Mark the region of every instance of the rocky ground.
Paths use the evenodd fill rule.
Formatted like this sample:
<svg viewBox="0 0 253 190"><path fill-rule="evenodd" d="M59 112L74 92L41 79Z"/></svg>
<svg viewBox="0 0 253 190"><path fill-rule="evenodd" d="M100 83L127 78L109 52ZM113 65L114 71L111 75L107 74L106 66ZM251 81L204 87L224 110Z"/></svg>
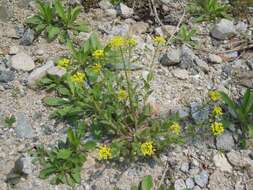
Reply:
<svg viewBox="0 0 253 190"><path fill-rule="evenodd" d="M0 190L15 189L26 190L43 189L72 189L64 185L53 186L46 180L38 179L39 165L32 164L32 158L28 153L37 145L53 146L57 140L65 138L67 126L63 123L57 123L49 118L50 110L42 104L43 97L47 96L46 92L34 88L34 81L46 72L60 72L54 70L52 60L67 53L65 46L55 42L49 43L42 37L36 38L32 30L24 28L23 24L26 17L35 13L36 9L32 0L0 0L0 156ZM198 45L196 49L186 45L169 44L157 62L155 79L152 84L154 91L150 100L157 104L163 114L179 111L182 117L188 115L205 101L208 91L214 89L222 90L237 98L243 94L246 87L253 88L253 49L243 49L243 44L241 36L252 36L253 22L252 17L248 20L235 18L231 21L225 19L212 23L194 23L190 20L188 24L197 28L199 34L193 39ZM161 162L153 161L146 163L136 163L120 168L110 165L98 165L93 158L89 158L82 170L82 184L75 189L92 190L108 190L116 185L123 189L129 189L131 183L137 183L144 175L152 175L157 183L162 180L167 184L174 185L176 190L190 189L197 190L253 190L253 149L239 150L236 144L238 137L230 131L226 131L223 135L214 140L213 138L196 140L183 146L170 147L161 157ZM154 50L151 41L151 34L157 34L168 35L173 33L182 15L182 10L178 1L169 0L160 2L164 11L168 11L166 25L160 27L153 24L151 20L141 21L131 8L122 5L120 11L104 1L100 3L98 8L88 10L83 12L80 19L85 19L91 26L93 31L98 32L102 39L106 41L115 35L125 35L129 34L138 40L138 49L136 53L142 69L136 68L133 72L144 76L147 72L145 68L149 59L150 52ZM4 127L4 118L14 114L17 120L12 128ZM209 114L202 111L201 113L191 115L196 122L205 118ZM88 38L89 34L81 33L76 37L76 41L81 42ZM17 174L21 172L22 176Z"/></svg>

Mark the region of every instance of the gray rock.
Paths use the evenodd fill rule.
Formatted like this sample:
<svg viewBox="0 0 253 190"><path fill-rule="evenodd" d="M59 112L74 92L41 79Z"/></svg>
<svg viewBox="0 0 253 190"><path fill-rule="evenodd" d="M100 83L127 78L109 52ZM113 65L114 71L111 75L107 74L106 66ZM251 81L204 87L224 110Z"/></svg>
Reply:
<svg viewBox="0 0 253 190"><path fill-rule="evenodd" d="M204 106L204 107L200 104L196 102L193 102L190 104L191 108L191 115L195 122L195 123L199 124L204 122L208 120L209 116L210 108L208 106Z"/></svg>
<svg viewBox="0 0 253 190"><path fill-rule="evenodd" d="M213 158L214 163L216 167L222 171L226 172L230 172L231 173L233 168L232 167L227 160L224 154L220 153L216 154Z"/></svg>
<svg viewBox="0 0 253 190"><path fill-rule="evenodd" d="M184 190L186 187L186 185L183 179L179 179L174 182L174 186L175 190Z"/></svg>
<svg viewBox="0 0 253 190"><path fill-rule="evenodd" d="M185 182L186 183L186 187L190 189L192 189L195 185L195 184L192 178L187 178Z"/></svg>
<svg viewBox="0 0 253 190"><path fill-rule="evenodd" d="M208 64L202 60L198 58L190 48L185 45L183 45L181 49L181 58L180 67L184 69L196 71L198 72L202 70L202 71L207 72L209 69Z"/></svg>
<svg viewBox="0 0 253 190"><path fill-rule="evenodd" d="M202 189L198 186L196 186L191 190L200 190Z"/></svg>
<svg viewBox="0 0 253 190"><path fill-rule="evenodd" d="M229 161L234 167L245 168L249 168L249 166L253 167L253 160L250 158L248 153L247 152L243 153L245 152L240 152L232 150L231 152L227 153L227 157Z"/></svg>
<svg viewBox="0 0 253 190"><path fill-rule="evenodd" d="M209 189L212 190L230 190L234 189L233 186L233 185L232 181L228 178L226 177L224 173L218 170L217 170L210 176L209 185Z"/></svg>
<svg viewBox="0 0 253 190"><path fill-rule="evenodd" d="M28 175L32 174L32 158L28 155L27 154L22 156L15 162L14 171L16 173L22 175Z"/></svg>
<svg viewBox="0 0 253 190"><path fill-rule="evenodd" d="M132 16L134 12L132 8L130 8L124 4L122 3L121 2L117 8L118 12L118 13L121 17L127 19L125 18L130 18Z"/></svg>
<svg viewBox="0 0 253 190"><path fill-rule="evenodd" d="M236 30L234 25L232 21L226 19L222 19L218 24L214 24L216 25L212 28L211 33L212 37L213 37L219 40L224 40L228 39L232 37L236 34Z"/></svg>
<svg viewBox="0 0 253 190"><path fill-rule="evenodd" d="M31 124L29 120L25 114L21 112L19 112L18 114L17 112L16 119L16 128L15 130L17 137L22 138L32 138L34 135L33 130L31 126Z"/></svg>
<svg viewBox="0 0 253 190"><path fill-rule="evenodd" d="M16 26L16 29L15 29L17 37L20 38L22 38L25 32L25 29L23 25Z"/></svg>
<svg viewBox="0 0 253 190"><path fill-rule="evenodd" d="M117 11L114 9L106 9L105 12L106 16L110 17L111 18L116 18L117 16Z"/></svg>
<svg viewBox="0 0 253 190"><path fill-rule="evenodd" d="M221 57L217 55L213 54L209 54L208 59L209 62L217 64L221 64L223 61Z"/></svg>
<svg viewBox="0 0 253 190"><path fill-rule="evenodd" d="M32 45L33 41L35 37L34 35L35 35L34 31L32 29L28 28L23 35L20 42L20 45L28 46Z"/></svg>
<svg viewBox="0 0 253 190"><path fill-rule="evenodd" d="M43 78L47 73L48 69L49 69L54 66L54 62L52 60L48 60L46 64L36 69L29 75L27 80L28 82L28 86L33 87L35 87L37 81Z"/></svg>
<svg viewBox="0 0 253 190"><path fill-rule="evenodd" d="M176 68L176 69L172 71L173 76L181 80L187 80L189 77L188 71L184 69Z"/></svg>
<svg viewBox="0 0 253 190"><path fill-rule="evenodd" d="M66 70L62 68L56 67L58 66L52 66L54 67L49 67L51 68L47 69L47 74L56 76L61 77L65 74L66 74Z"/></svg>
<svg viewBox="0 0 253 190"><path fill-rule="evenodd" d="M203 188L204 187L208 184L208 180L209 176L208 172L204 170L205 171L203 171L198 175L194 176L194 180L196 184Z"/></svg>
<svg viewBox="0 0 253 190"><path fill-rule="evenodd" d="M180 170L184 172L188 172L189 170L189 163L187 162L183 162L181 165Z"/></svg>
<svg viewBox="0 0 253 190"><path fill-rule="evenodd" d="M108 9L112 9L113 7L113 6L109 0L101 0L99 3L99 7L104 10Z"/></svg>
<svg viewBox="0 0 253 190"><path fill-rule="evenodd" d="M169 51L161 57L160 62L162 65L167 66L173 66L180 63L181 51L180 49L173 49Z"/></svg>
<svg viewBox="0 0 253 190"><path fill-rule="evenodd" d="M245 23L241 21L239 21L235 27L237 32L241 33L242 32L246 32L248 27L249 26Z"/></svg>
<svg viewBox="0 0 253 190"><path fill-rule="evenodd" d="M149 24L144 22L135 22L137 23L133 23L130 27L129 32L131 35L139 35L147 32L148 28L149 28Z"/></svg>
<svg viewBox="0 0 253 190"><path fill-rule="evenodd" d="M216 145L217 149L225 150L226 151L231 151L234 147L235 149L235 143L232 135L229 131L225 131L224 133L216 138Z"/></svg>
<svg viewBox="0 0 253 190"><path fill-rule="evenodd" d="M0 82L5 82L6 83L14 80L15 79L15 75L13 71L7 70L0 70Z"/></svg>
<svg viewBox="0 0 253 190"><path fill-rule="evenodd" d="M11 58L11 64L12 68L17 69L15 70L29 71L33 70L35 66L34 62L30 56L24 53L19 53L15 55Z"/></svg>

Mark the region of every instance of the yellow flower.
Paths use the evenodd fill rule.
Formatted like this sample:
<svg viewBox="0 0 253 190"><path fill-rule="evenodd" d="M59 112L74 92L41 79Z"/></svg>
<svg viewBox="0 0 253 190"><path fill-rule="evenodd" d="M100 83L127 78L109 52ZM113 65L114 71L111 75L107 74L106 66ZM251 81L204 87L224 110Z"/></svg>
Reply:
<svg viewBox="0 0 253 190"><path fill-rule="evenodd" d="M179 135L181 130L181 126L176 122L174 122L170 127L170 129L174 134Z"/></svg>
<svg viewBox="0 0 253 190"><path fill-rule="evenodd" d="M166 43L166 41L164 37L160 36L155 36L153 39L154 43L157 45L165 45Z"/></svg>
<svg viewBox="0 0 253 190"><path fill-rule="evenodd" d="M218 122L214 122L211 126L213 135L217 136L223 133L224 132L224 128L222 123Z"/></svg>
<svg viewBox="0 0 253 190"><path fill-rule="evenodd" d="M95 73L99 73L100 72L102 68L101 64L94 64L91 68L91 70Z"/></svg>
<svg viewBox="0 0 253 190"><path fill-rule="evenodd" d="M80 72L77 72L77 73L71 76L71 80L77 83L82 83L83 82L85 78L85 74Z"/></svg>
<svg viewBox="0 0 253 190"><path fill-rule="evenodd" d="M100 160L105 160L113 158L112 157L111 148L106 146L107 145L101 145L99 149L99 156Z"/></svg>
<svg viewBox="0 0 253 190"><path fill-rule="evenodd" d="M121 100L121 101L126 99L128 95L126 91L124 90L119 90L118 93L118 99Z"/></svg>
<svg viewBox="0 0 253 190"><path fill-rule="evenodd" d="M61 68L65 68L64 69L68 68L71 63L69 59L63 58L61 59L59 59L57 63L57 66Z"/></svg>
<svg viewBox="0 0 253 190"><path fill-rule="evenodd" d="M217 91L210 91L208 94L211 100L215 102L219 100L220 98L220 93Z"/></svg>
<svg viewBox="0 0 253 190"><path fill-rule="evenodd" d="M213 113L214 116L219 116L223 114L222 109L220 106L215 106L212 113Z"/></svg>
<svg viewBox="0 0 253 190"><path fill-rule="evenodd" d="M99 50L94 51L92 55L94 58L99 59L103 58L105 55L104 50L99 49Z"/></svg>
<svg viewBox="0 0 253 190"><path fill-rule="evenodd" d="M133 47L137 45L137 41L133 38L131 38L127 40L127 45Z"/></svg>
<svg viewBox="0 0 253 190"><path fill-rule="evenodd" d="M154 142L153 144L153 141L148 141L141 144L141 151L144 156L152 156L153 155L155 150L153 146Z"/></svg>
<svg viewBox="0 0 253 190"><path fill-rule="evenodd" d="M115 37L111 39L110 43L109 43L112 48L119 48L125 46L126 42L124 38L120 36L115 36Z"/></svg>

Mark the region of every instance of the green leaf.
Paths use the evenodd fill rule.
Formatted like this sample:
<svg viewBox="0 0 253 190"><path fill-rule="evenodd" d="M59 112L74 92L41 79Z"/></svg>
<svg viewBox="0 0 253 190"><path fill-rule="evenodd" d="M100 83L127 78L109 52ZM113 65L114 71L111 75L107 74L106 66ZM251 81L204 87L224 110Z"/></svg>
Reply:
<svg viewBox="0 0 253 190"><path fill-rule="evenodd" d="M75 7L75 8L71 10L71 18L70 23L74 22L77 18L81 11L81 7L79 6Z"/></svg>
<svg viewBox="0 0 253 190"><path fill-rule="evenodd" d="M87 151L91 151L95 149L96 147L96 141L92 140L88 141L83 145L84 147Z"/></svg>
<svg viewBox="0 0 253 190"><path fill-rule="evenodd" d="M70 29L77 30L75 31L82 32L89 32L90 30L90 29L86 23L77 23L79 24L75 24L71 26L70 25Z"/></svg>
<svg viewBox="0 0 253 190"><path fill-rule="evenodd" d="M43 23L40 17L41 16L36 15L31 17L30 17L26 19L26 23L29 24L34 25L38 25Z"/></svg>
<svg viewBox="0 0 253 190"><path fill-rule="evenodd" d="M138 190L138 187L136 185L132 185L131 190Z"/></svg>
<svg viewBox="0 0 253 190"><path fill-rule="evenodd" d="M253 139L253 123L251 124L249 124L248 127L249 133L249 137Z"/></svg>
<svg viewBox="0 0 253 190"><path fill-rule="evenodd" d="M50 26L47 28L48 36L48 40L51 41L55 39L60 32L60 28L54 26Z"/></svg>
<svg viewBox="0 0 253 190"><path fill-rule="evenodd" d="M81 182L81 178L80 169L79 168L75 168L71 174L71 176L75 182L76 183L80 184Z"/></svg>
<svg viewBox="0 0 253 190"><path fill-rule="evenodd" d="M76 136L71 128L69 128L67 132L67 135L69 142L77 148L80 143L80 141Z"/></svg>
<svg viewBox="0 0 253 190"><path fill-rule="evenodd" d="M55 172L55 168L53 167L50 167L46 168L40 171L39 177L42 179L46 179L47 178Z"/></svg>
<svg viewBox="0 0 253 190"><path fill-rule="evenodd" d="M51 106L59 106L63 105L67 103L67 101L62 99L63 98L53 97L47 97L43 99L43 101L46 105Z"/></svg>
<svg viewBox="0 0 253 190"><path fill-rule="evenodd" d="M60 159L67 160L69 157L70 159L70 157L72 153L72 151L68 149L60 149L57 153L57 158Z"/></svg>
<svg viewBox="0 0 253 190"><path fill-rule="evenodd" d="M65 24L66 22L65 11L63 6L60 0L55 0L54 3L56 12L61 19L62 19Z"/></svg>
<svg viewBox="0 0 253 190"><path fill-rule="evenodd" d="M153 184L152 177L150 176L145 176L142 181L141 184L141 189L144 190L151 190L153 186Z"/></svg>

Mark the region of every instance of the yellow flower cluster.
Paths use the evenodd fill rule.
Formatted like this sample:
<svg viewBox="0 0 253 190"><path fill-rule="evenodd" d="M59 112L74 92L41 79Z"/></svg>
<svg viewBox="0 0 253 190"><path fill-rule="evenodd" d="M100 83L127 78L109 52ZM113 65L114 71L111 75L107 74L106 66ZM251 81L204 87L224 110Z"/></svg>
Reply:
<svg viewBox="0 0 253 190"><path fill-rule="evenodd" d="M127 92L124 90L119 90L118 93L118 99L122 101L123 100L125 100L128 96Z"/></svg>
<svg viewBox="0 0 253 190"><path fill-rule="evenodd" d="M166 41L164 37L160 36L155 36L153 39L154 43L157 45L165 45L166 43Z"/></svg>
<svg viewBox="0 0 253 190"><path fill-rule="evenodd" d="M210 98L213 102L215 102L219 100L220 100L221 95L220 94L218 91L210 91L208 94Z"/></svg>
<svg viewBox="0 0 253 190"><path fill-rule="evenodd" d="M101 145L99 149L99 156L100 160L105 160L113 158L112 157L112 155L111 148L106 146L107 145Z"/></svg>
<svg viewBox="0 0 253 190"><path fill-rule="evenodd" d="M120 48L125 46L125 39L121 36L115 36L115 37L111 39L110 43L109 43L112 48Z"/></svg>
<svg viewBox="0 0 253 190"><path fill-rule="evenodd" d="M215 106L212 112L214 116L219 116L223 115L222 108L219 106Z"/></svg>
<svg viewBox="0 0 253 190"><path fill-rule="evenodd" d="M137 45L137 41L133 38L129 38L128 40L127 38L127 44L132 47L136 46Z"/></svg>
<svg viewBox="0 0 253 190"><path fill-rule="evenodd" d="M224 132L224 128L222 123L218 122L214 122L211 126L213 135L217 136L223 134Z"/></svg>
<svg viewBox="0 0 253 190"><path fill-rule="evenodd" d="M179 135L181 130L181 126L176 122L174 122L170 127L170 129L174 134Z"/></svg>
<svg viewBox="0 0 253 190"><path fill-rule="evenodd" d="M153 141L148 141L141 144L141 151L144 156L152 156L153 155L155 150L153 144L154 144Z"/></svg>
<svg viewBox="0 0 253 190"><path fill-rule="evenodd" d="M104 57L105 55L104 50L100 49L99 49L95 51L94 51L92 55L95 59L100 59Z"/></svg>
<svg viewBox="0 0 253 190"><path fill-rule="evenodd" d="M100 72L102 68L101 64L94 64L91 68L92 72L97 73L99 73Z"/></svg>
<svg viewBox="0 0 253 190"><path fill-rule="evenodd" d="M82 83L83 82L85 78L85 74L81 72L76 72L75 74L71 76L71 80L74 82L78 83Z"/></svg>
<svg viewBox="0 0 253 190"><path fill-rule="evenodd" d="M120 48L128 46L133 47L137 45L137 41L133 38L125 38L121 36L115 36L114 39L113 37L109 43L109 45L113 48Z"/></svg>
<svg viewBox="0 0 253 190"><path fill-rule="evenodd" d="M57 66L61 68L67 69L71 63L71 61L70 60L66 58L61 58L63 59L59 59L57 63Z"/></svg>

